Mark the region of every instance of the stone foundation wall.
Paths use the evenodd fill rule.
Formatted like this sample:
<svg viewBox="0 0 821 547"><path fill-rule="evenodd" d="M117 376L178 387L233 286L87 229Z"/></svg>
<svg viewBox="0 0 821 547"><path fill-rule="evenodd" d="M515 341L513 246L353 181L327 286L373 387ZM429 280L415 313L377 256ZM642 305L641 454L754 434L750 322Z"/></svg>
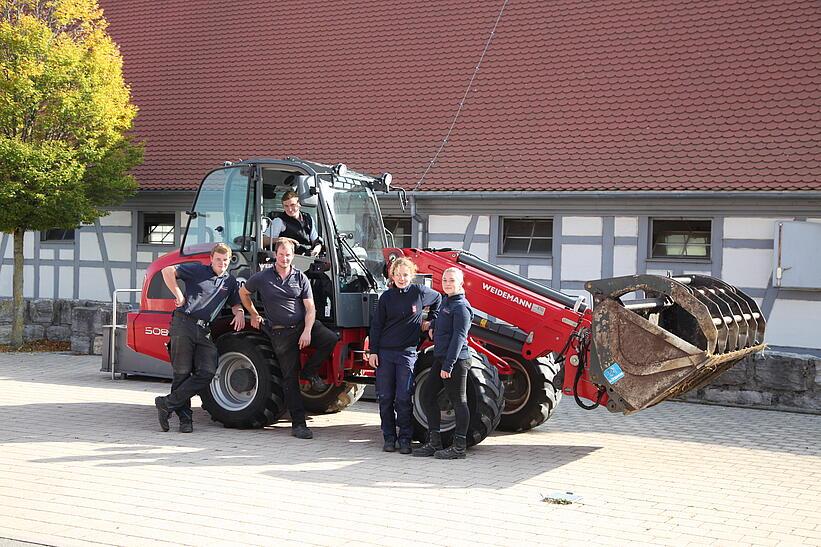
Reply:
<svg viewBox="0 0 821 547"><path fill-rule="evenodd" d="M111 325L111 303L87 300L37 299L25 299L24 304L24 337L26 341L36 340L71 341L71 351L78 354L101 354L103 325ZM11 298L0 298L0 344L10 344L12 325L13 304ZM121 324L125 322L125 314L131 307L127 304L118 304L117 320Z"/></svg>
<svg viewBox="0 0 821 547"><path fill-rule="evenodd" d="M765 351L747 357L708 385L698 390L683 395L680 399L685 401L706 402L727 405L786 410L798 410L821 414L821 358L784 352Z"/></svg>

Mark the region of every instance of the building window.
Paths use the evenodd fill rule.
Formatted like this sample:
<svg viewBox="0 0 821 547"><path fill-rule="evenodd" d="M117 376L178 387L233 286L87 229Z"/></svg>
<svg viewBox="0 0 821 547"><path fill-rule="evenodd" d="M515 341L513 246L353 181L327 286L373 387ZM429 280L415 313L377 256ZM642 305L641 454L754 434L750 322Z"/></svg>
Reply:
<svg viewBox="0 0 821 547"><path fill-rule="evenodd" d="M711 220L703 220L683 219L679 220L657 219L652 219L652 258L710 258Z"/></svg>
<svg viewBox="0 0 821 547"><path fill-rule="evenodd" d="M393 234L395 245L400 248L408 248L412 247L411 219L408 217L385 217L384 222L385 228Z"/></svg>
<svg viewBox="0 0 821 547"><path fill-rule="evenodd" d="M141 223L141 238L140 243L144 244L165 245L174 245L174 239L175 223L176 215L173 213L143 213Z"/></svg>
<svg viewBox="0 0 821 547"><path fill-rule="evenodd" d="M518 219L502 218L502 254L520 254L546 256L552 256L553 230L553 221L549 219Z"/></svg>
<svg viewBox="0 0 821 547"><path fill-rule="evenodd" d="M68 229L57 228L45 230L40 232L40 242L73 242L75 239L75 229Z"/></svg>

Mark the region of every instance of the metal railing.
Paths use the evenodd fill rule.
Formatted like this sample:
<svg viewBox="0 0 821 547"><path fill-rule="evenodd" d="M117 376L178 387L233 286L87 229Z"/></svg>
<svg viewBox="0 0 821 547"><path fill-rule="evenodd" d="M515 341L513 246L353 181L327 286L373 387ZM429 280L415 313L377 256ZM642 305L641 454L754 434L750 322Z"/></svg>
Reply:
<svg viewBox="0 0 821 547"><path fill-rule="evenodd" d="M109 339L109 364L111 375L111 379L115 380L115 358L117 338L117 329L125 329L128 324L117 324L117 294L123 292L141 292L143 289L130 289L115 289L112 294L112 306L111 325L103 325L103 328L111 328Z"/></svg>

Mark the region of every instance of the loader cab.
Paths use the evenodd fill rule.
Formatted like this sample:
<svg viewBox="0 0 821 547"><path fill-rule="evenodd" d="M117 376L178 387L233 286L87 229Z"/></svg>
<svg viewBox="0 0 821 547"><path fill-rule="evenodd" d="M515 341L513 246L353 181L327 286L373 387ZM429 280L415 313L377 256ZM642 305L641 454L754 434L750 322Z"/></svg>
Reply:
<svg viewBox="0 0 821 547"><path fill-rule="evenodd" d="M182 256L200 255L219 242L227 243L233 250L231 273L243 284L253 273L275 266L274 242L266 232L276 216L283 213L282 196L290 190L298 194L301 213L309 215L323 244L318 255L296 254L293 264L310 278L319 319L333 327L366 327L379 294L388 286L383 271L383 251L387 243L380 210L373 189L376 179L338 167L291 159L287 160L258 159L228 165L210 172L202 182L189 217L181 248Z"/></svg>

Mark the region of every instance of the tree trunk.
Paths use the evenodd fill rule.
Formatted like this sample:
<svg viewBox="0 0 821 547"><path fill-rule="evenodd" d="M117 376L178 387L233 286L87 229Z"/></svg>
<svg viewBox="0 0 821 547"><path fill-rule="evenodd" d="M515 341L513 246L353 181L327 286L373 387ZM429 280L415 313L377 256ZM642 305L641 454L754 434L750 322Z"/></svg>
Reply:
<svg viewBox="0 0 821 547"><path fill-rule="evenodd" d="M13 317L11 337L11 347L16 348L20 348L23 344L24 311L23 286L24 258L23 252L25 231L21 229L15 229L13 233L14 251L13 284L12 288L13 300Z"/></svg>

